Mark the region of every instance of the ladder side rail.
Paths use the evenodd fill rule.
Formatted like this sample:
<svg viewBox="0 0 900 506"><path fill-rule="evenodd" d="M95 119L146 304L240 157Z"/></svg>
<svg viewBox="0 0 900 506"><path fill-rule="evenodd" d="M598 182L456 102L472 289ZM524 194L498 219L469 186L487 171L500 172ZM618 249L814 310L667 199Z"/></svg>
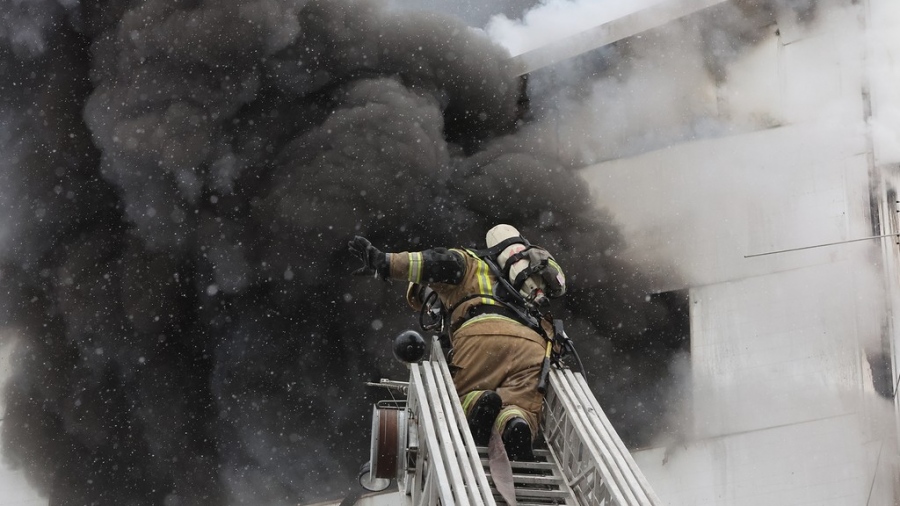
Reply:
<svg viewBox="0 0 900 506"><path fill-rule="evenodd" d="M592 498L597 504L601 504L608 505L612 504L612 497L608 488L604 487L599 490L597 494Z"/></svg>
<svg viewBox="0 0 900 506"><path fill-rule="evenodd" d="M462 457L465 450L459 442L458 429L454 419L447 416L446 403L447 399L446 392L440 389L441 379L431 362L425 360L421 365L426 385L430 395L431 403L437 424L439 440L441 445L441 455L448 470L452 489L455 497L460 506L469 506L470 491L466 485L461 467L468 461ZM454 430L457 437L453 437Z"/></svg>
<svg viewBox="0 0 900 506"><path fill-rule="evenodd" d="M580 394L584 402L588 403L593 409L595 415L599 420L605 431L611 436L618 458L626 466L622 469L629 469L629 484L637 491L641 493L637 494L646 502L642 503L657 506L661 504L661 502L651 486L620 438L589 388L582 374L567 370L566 375L571 376L574 383L580 387Z"/></svg>
<svg viewBox="0 0 900 506"><path fill-rule="evenodd" d="M544 403L543 430L550 454L554 457L565 480L566 484L573 492L573 498L579 505L592 505L597 503L590 499L592 484L586 484L591 478L584 479L589 470L592 474L598 468L593 461L582 458L585 446L578 438L570 416L566 412L561 400L557 394L551 377ZM596 487L604 487L601 479Z"/></svg>
<svg viewBox="0 0 900 506"><path fill-rule="evenodd" d="M582 496L581 489L573 486L578 484L579 480L570 478L574 475L582 474L578 469L572 469L572 465L580 462L573 455L575 445L564 444L571 427L562 411L556 394L551 383L545 396L544 411L542 418L542 428L549 452L557 463L567 486L573 491L573 497L577 499Z"/></svg>
<svg viewBox="0 0 900 506"><path fill-rule="evenodd" d="M617 455L617 451L611 437L605 430L599 420L594 414L592 405L579 395L580 388L575 382L570 370L565 369L557 371L560 380L560 393L571 402L576 409L572 412L586 430L581 436L587 444L598 448L601 456L605 459L611 474L612 482L620 490L628 505L640 505L647 504L647 500L642 500L642 495L634 492L637 485L636 480L629 480L631 473L624 461Z"/></svg>
<svg viewBox="0 0 900 506"><path fill-rule="evenodd" d="M403 474L398 474L398 487L404 496L411 496L413 492L414 484L421 483L421 475L422 471L419 459L415 458L419 451L420 432L418 424L414 423L415 417L415 409L411 407L416 403L415 397L412 393L408 393L407 412L407 450L402 470ZM411 426L413 430L409 430Z"/></svg>
<svg viewBox="0 0 900 506"><path fill-rule="evenodd" d="M517 483L526 483L534 485L543 485L556 488L545 500L553 500L555 504L567 506L578 506L575 493L568 483L553 453L549 452L551 454L547 456L548 461L553 463L549 470L551 475L539 477L531 477L527 475L518 475ZM538 498L546 494L539 490L527 490L527 495L523 494L524 498L519 502L526 504L528 499L533 497ZM522 463L516 463L521 467Z"/></svg>
<svg viewBox="0 0 900 506"><path fill-rule="evenodd" d="M424 506L430 498L431 487L432 483L430 475L427 473L423 473L425 479L423 484L417 482L417 490L421 487L421 491L418 492L418 496L413 502L413 506Z"/></svg>
<svg viewBox="0 0 900 506"><path fill-rule="evenodd" d="M628 488L623 489L619 486L624 480L607 448L597 439L595 432L590 425L591 421L586 414L586 407L578 401L565 378L559 370L554 369L550 371L551 381L555 380L554 386L557 390L557 396L571 422L577 438L599 469L602 481L609 490L615 501L615 504L624 506L638 504L633 494Z"/></svg>
<svg viewBox="0 0 900 506"><path fill-rule="evenodd" d="M610 504L611 493L600 469L603 463L585 459L586 446L579 437L572 418L566 413L561 400L555 392L551 381L545 406L545 434L551 454L555 459L576 504L585 505Z"/></svg>
<svg viewBox="0 0 900 506"><path fill-rule="evenodd" d="M407 460L406 476L402 483L403 487L400 490L410 497L411 503L414 506L419 503L419 498L422 494L422 476L424 475L423 464L424 460L420 457L426 450L419 447L418 442L422 440L421 434L422 430L420 423L416 423L413 427L415 430L410 431L410 434L415 433L415 442L416 440L415 450L416 460L414 469L409 469L409 463ZM407 417L409 421L418 420L419 402L416 390L413 385L409 384L406 395L406 407Z"/></svg>
<svg viewBox="0 0 900 506"><path fill-rule="evenodd" d="M583 436L578 433L579 427L573 422L576 418L566 413L566 424L561 435L568 442L567 457L572 463L569 483L581 504L586 505L602 504L606 505L613 504L619 505L624 504L621 493L614 482L610 480L606 462L593 460L588 457L589 452L587 443L583 440ZM614 497L617 501L613 502Z"/></svg>
<svg viewBox="0 0 900 506"><path fill-rule="evenodd" d="M613 459L612 467L617 471L616 476L624 478L619 483L623 490L627 490L636 500L635 504L650 505L650 501L634 473L623 456L621 448L617 443L621 443L619 436L611 426L604 426L596 410L597 406L591 402L592 395L589 390L585 393L583 384L578 383L570 371L566 370L564 373L578 402L586 408L584 415L589 421L588 425L592 432L592 437L596 437Z"/></svg>
<svg viewBox="0 0 900 506"><path fill-rule="evenodd" d="M435 482L433 473L429 473L425 472L425 482L422 488L422 493L418 502L414 503L415 506L430 506L437 503L437 496L434 484Z"/></svg>
<svg viewBox="0 0 900 506"><path fill-rule="evenodd" d="M405 491L411 498L411 505L416 506L424 503L428 498L426 492L426 486L430 487L431 482L426 478L429 474L427 468L427 446L420 443L424 441L424 430L421 424L415 423L416 445L416 459L412 479L410 479L408 470L407 477L404 484ZM409 420L416 420L420 418L420 408L418 402L418 392L411 380L409 384L407 408L409 413Z"/></svg>
<svg viewBox="0 0 900 506"><path fill-rule="evenodd" d="M447 410L453 414L456 421L454 428L454 437L461 436L463 448L461 455L466 455L462 458L467 481L470 485L470 493L481 498L472 502L477 505L496 506L491 490L482 466L478 452L471 434L467 429L468 423L459 400L445 359L436 337L432 343L432 361L436 366L436 372L443 378L443 382L438 384L442 391L442 395L446 390L446 398L450 406Z"/></svg>
<svg viewBox="0 0 900 506"><path fill-rule="evenodd" d="M419 424L423 427L428 455L420 455L419 459L431 455L431 464L426 477L426 482L430 479L434 480L442 506L455 506L452 489L449 482L436 432L435 422L432 418L432 413L418 364L410 367L411 375L410 387L417 390L418 401L421 407L419 411Z"/></svg>
<svg viewBox="0 0 900 506"><path fill-rule="evenodd" d="M544 411L542 418L542 429L549 453L551 458L555 464L553 474L559 478L563 487L569 492L569 499L564 503L568 506L576 506L580 504L577 500L581 491L576 492L572 485L578 483L577 478L573 481L569 479L564 471L564 459L570 458L569 456L572 452L572 448L557 448L551 443L556 435L563 431L562 422L550 407L557 404L555 395L552 384L550 384L545 398ZM578 474L582 473L580 470Z"/></svg>

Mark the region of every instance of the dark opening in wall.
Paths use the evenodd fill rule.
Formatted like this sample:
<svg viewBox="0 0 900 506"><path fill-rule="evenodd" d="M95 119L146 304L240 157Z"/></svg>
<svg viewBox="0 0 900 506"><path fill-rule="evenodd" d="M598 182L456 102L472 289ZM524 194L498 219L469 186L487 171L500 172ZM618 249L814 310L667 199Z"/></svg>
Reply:
<svg viewBox="0 0 900 506"><path fill-rule="evenodd" d="M667 348L686 352L690 352L690 314L689 289L677 290L657 293L650 295L651 301L655 301L665 309L667 316L661 324L652 330L659 343Z"/></svg>
<svg viewBox="0 0 900 506"><path fill-rule="evenodd" d="M894 383L891 370L890 355L884 350L878 350L876 351L866 351L865 355L872 374L873 388L877 394L886 399L892 399L894 396Z"/></svg>
<svg viewBox="0 0 900 506"><path fill-rule="evenodd" d="M615 342L609 358L614 367L598 370L596 375L588 378L593 381L592 388L620 436L629 448L638 448L652 444L662 436L676 437L684 423L673 419L679 412L689 394L690 340L690 298L688 289L648 294L646 302L654 309L647 312L646 326L639 339Z"/></svg>

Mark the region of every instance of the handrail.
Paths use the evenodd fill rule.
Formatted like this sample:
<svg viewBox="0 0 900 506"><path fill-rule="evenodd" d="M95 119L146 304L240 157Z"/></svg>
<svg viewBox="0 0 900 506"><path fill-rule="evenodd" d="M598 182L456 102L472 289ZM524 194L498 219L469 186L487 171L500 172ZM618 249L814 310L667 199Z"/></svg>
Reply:
<svg viewBox="0 0 900 506"><path fill-rule="evenodd" d="M439 343L436 338L432 343L430 360L410 365L409 399L408 406L410 419L417 421L418 441L425 443L417 450L416 461L411 488L413 504L452 506L497 506L493 496L472 437L468 430L462 430L467 424Z"/></svg>
<svg viewBox="0 0 900 506"><path fill-rule="evenodd" d="M548 392L544 403L543 430L545 439L564 476L580 504L597 504L603 502L618 506L660 506L660 501L639 469L592 394L582 375L567 369L553 368L551 372Z"/></svg>
<svg viewBox="0 0 900 506"><path fill-rule="evenodd" d="M548 450L541 450L548 459L543 465L554 468L553 475L561 487L551 492L567 504L623 506L660 506L660 501L593 396L582 375L565 368L553 367L550 373L541 426ZM407 404L409 427L409 466L415 458L414 468L407 468L405 478L399 483L414 505L471 506L496 506L495 493L488 480L482 459L471 435L440 345L435 338L429 360L410 365ZM534 483L554 478L529 475L517 477L523 483ZM535 493L526 484L517 494Z"/></svg>

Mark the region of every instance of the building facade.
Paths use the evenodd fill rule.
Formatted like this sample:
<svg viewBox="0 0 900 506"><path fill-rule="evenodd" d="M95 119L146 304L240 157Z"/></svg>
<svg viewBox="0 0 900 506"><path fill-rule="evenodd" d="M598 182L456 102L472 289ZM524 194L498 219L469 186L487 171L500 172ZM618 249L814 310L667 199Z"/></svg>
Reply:
<svg viewBox="0 0 900 506"><path fill-rule="evenodd" d="M900 8L890 0L832 3L810 24L778 16L767 37L730 64L726 78L696 91L724 123L744 125L708 138L678 143L638 155L605 161L583 170L600 203L612 212L630 241L630 256L649 269L674 268L682 276L666 289L686 289L690 292L691 340L688 370L674 371L689 393L657 446L635 451L636 459L665 505L900 505L897 402L900 293L900 197L900 38L892 33L900 23Z"/></svg>

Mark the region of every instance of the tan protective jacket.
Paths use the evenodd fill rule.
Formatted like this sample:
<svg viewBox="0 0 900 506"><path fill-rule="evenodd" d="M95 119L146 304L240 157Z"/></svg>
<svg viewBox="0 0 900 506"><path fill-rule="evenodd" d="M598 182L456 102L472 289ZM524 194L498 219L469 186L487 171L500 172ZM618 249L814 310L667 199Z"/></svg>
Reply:
<svg viewBox="0 0 900 506"><path fill-rule="evenodd" d="M497 301L487 297L476 297L459 303L471 295L497 295L498 282L487 263L470 251L456 249L389 253L390 277L427 285L438 294L444 307L453 310L450 316L451 328L456 329L450 336L455 353L452 362L454 384L467 414L481 391L494 390L501 396L503 406L495 422L495 429L501 434L509 420L520 417L528 423L533 437L538 432L543 396L537 388L546 347L545 338L518 320L500 314L484 313L465 319L469 308L483 304L501 306ZM408 293L407 300L414 309L421 309L421 301ZM547 322L541 322L548 336L552 336L551 325Z"/></svg>
<svg viewBox="0 0 900 506"><path fill-rule="evenodd" d="M465 270L458 284L422 280L423 272L427 272L426 259L421 252L407 252L391 253L389 257L391 278L426 284L438 294L445 308L454 310L450 317L451 328L456 328L471 307L483 304L500 306L499 302L487 297L478 297L464 301L454 308L460 301L471 295L487 294L497 296L498 281L486 263L472 253L462 249L453 249L448 252L461 256L465 263ZM463 323L450 337L454 342L456 335L503 335L527 339L542 345L546 342L542 336L524 324L514 319L502 315L489 313L476 316ZM414 309L419 310L422 303L409 296L408 301ZM546 322L542 322L547 336L552 336L552 326Z"/></svg>

